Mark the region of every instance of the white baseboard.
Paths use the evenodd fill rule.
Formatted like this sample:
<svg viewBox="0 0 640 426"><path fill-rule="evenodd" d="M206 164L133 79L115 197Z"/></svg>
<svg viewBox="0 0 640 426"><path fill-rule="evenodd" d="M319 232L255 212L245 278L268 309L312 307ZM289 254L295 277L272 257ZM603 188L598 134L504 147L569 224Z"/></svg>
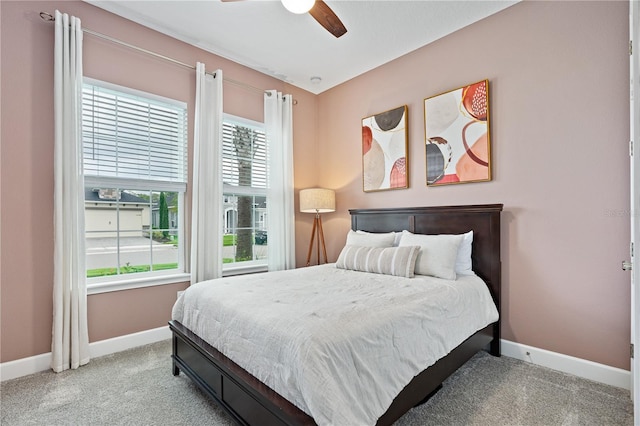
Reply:
<svg viewBox="0 0 640 426"><path fill-rule="evenodd" d="M501 342L501 351L502 355L514 358L594 381L629 390L631 385L631 375L629 371L570 356L502 339Z"/></svg>
<svg viewBox="0 0 640 426"><path fill-rule="evenodd" d="M90 343L89 347L90 351L90 356L94 358L122 351L136 347L164 340L170 339L172 334L168 326L164 326L157 328L104 340Z"/></svg>
<svg viewBox="0 0 640 426"><path fill-rule="evenodd" d="M91 358L96 358L102 356L111 354L144 345L164 340L171 338L171 332L167 326L157 328L104 340L90 343L89 348ZM51 357L51 352L47 353L20 359L3 363L0 363L0 381L8 380L32 374L50 369Z"/></svg>

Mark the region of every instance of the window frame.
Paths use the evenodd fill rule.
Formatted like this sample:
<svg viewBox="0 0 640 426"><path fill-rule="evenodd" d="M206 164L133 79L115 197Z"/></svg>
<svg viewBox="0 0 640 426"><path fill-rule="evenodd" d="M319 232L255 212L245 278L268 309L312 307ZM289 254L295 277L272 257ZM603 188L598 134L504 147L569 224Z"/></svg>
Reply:
<svg viewBox="0 0 640 426"><path fill-rule="evenodd" d="M177 269L130 273L88 278L86 275L87 269L85 265L85 276L87 287L87 295L161 285L180 283L190 281L190 273L186 272L185 223L185 196L189 170L185 170L184 178L186 182L173 182L138 178L84 175L84 188L116 188L121 190L161 192L171 192L177 194L178 214L176 226L178 238ZM84 78L83 87L87 85L96 86L153 102L160 102L173 105L184 110L184 156L188 156L188 107L187 103L134 89L90 78ZM152 211L150 211L150 225L152 222ZM85 230L84 239L88 238ZM150 207L154 204L150 199ZM88 253L85 249L85 259ZM83 137L85 131L83 125Z"/></svg>

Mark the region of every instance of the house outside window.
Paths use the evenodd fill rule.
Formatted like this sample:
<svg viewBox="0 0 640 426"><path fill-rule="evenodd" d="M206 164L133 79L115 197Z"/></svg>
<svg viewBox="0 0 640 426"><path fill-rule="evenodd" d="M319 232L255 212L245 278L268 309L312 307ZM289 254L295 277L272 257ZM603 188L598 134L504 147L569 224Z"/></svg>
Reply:
<svg viewBox="0 0 640 426"><path fill-rule="evenodd" d="M187 109L185 103L86 78L83 90L83 156L85 180L85 224L87 285L90 293L182 281L189 278L184 272L183 205L187 179Z"/></svg>
<svg viewBox="0 0 640 426"><path fill-rule="evenodd" d="M268 252L267 217L267 179L266 138L263 124L225 114L223 122L223 222L224 226L223 249L223 270L227 275L231 272L247 272L266 269Z"/></svg>

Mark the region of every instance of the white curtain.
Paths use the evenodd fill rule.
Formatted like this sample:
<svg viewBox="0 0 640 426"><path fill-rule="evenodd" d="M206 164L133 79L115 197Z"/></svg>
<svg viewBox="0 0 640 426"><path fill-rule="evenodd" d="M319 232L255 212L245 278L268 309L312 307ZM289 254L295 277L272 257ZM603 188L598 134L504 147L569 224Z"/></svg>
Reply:
<svg viewBox="0 0 640 426"><path fill-rule="evenodd" d="M57 373L70 368L75 369L89 362L88 329L87 325L84 214L84 186L82 152L82 54L82 34L80 19L55 11L54 83L54 118L55 122L54 153L54 277L52 345L52 369Z"/></svg>
<svg viewBox="0 0 640 426"><path fill-rule="evenodd" d="M268 269L271 271L295 268L295 231L293 153L292 96L272 90L264 93L264 105L265 125L268 147L268 172L267 215L268 254Z"/></svg>
<svg viewBox="0 0 640 426"><path fill-rule="evenodd" d="M205 64L197 63L196 70L196 96L194 142L191 241L191 284L210 279L222 277L223 228L222 224L223 216L222 202L223 188L221 176L222 162L223 76L221 70L215 71L215 76L205 73Z"/></svg>

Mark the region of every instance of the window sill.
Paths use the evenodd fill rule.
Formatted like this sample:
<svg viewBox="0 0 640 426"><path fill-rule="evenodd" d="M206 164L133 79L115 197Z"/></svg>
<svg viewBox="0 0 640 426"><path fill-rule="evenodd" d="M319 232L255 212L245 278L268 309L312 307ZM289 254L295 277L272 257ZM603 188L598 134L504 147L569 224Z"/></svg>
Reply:
<svg viewBox="0 0 640 426"><path fill-rule="evenodd" d="M89 295L140 288L162 285L181 283L190 281L190 273L176 273L177 274L128 279L129 280L119 280L95 282L87 282L87 294Z"/></svg>
<svg viewBox="0 0 640 426"><path fill-rule="evenodd" d="M186 282L189 282L191 278L189 273L175 273L177 274L138 278L125 280L108 280L97 282L87 282L87 295L89 295L148 287ZM269 268L264 264L258 265L250 265L230 267L223 270L223 277L230 276L267 272Z"/></svg>

